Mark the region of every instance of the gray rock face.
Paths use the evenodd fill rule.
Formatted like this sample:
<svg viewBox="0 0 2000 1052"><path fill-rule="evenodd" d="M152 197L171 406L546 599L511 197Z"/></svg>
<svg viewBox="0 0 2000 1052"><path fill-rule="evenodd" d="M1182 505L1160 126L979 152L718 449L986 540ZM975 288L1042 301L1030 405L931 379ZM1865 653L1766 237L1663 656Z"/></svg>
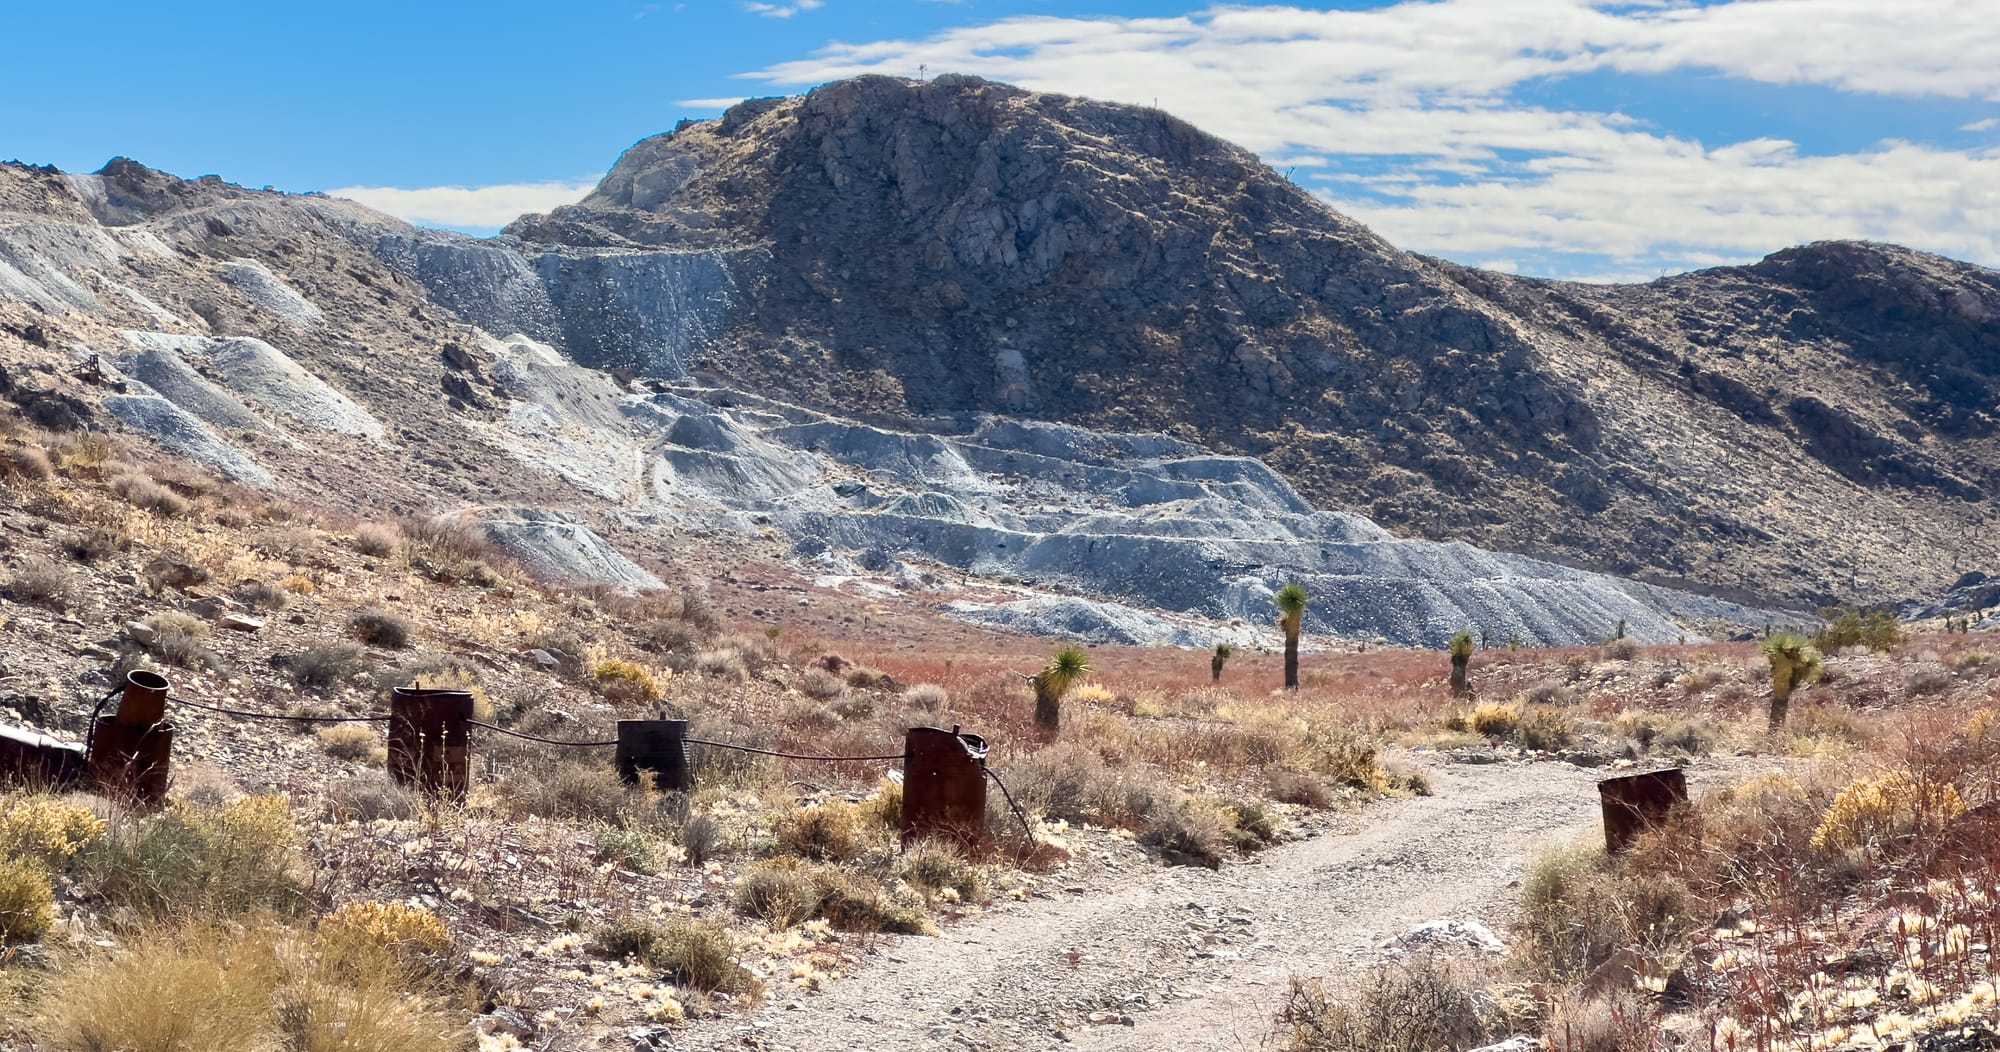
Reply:
<svg viewBox="0 0 2000 1052"><path fill-rule="evenodd" d="M641 589L664 588L664 583L610 546L599 535L570 516L527 508L481 522L480 531L492 542L524 565L533 575L544 580L567 584L602 584Z"/></svg>
<svg viewBox="0 0 2000 1052"><path fill-rule="evenodd" d="M274 485L275 480L268 470L224 440L201 419L143 385L134 383L130 393L105 398L105 408L125 425L176 452L240 482L267 487Z"/></svg>

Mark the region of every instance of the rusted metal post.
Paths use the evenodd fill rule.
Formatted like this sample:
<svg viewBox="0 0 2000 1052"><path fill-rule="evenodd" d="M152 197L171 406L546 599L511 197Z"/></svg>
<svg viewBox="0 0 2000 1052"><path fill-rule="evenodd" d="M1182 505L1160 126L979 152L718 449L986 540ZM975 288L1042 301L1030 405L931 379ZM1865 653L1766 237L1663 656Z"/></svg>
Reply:
<svg viewBox="0 0 2000 1052"><path fill-rule="evenodd" d="M391 691L391 708L388 733L389 772L397 782L462 800L469 786L469 721L473 715L474 699L469 691L397 688Z"/></svg>
<svg viewBox="0 0 2000 1052"><path fill-rule="evenodd" d="M977 735L961 734L956 726L950 732L935 728L911 728L906 735L901 836L903 844L934 837L951 839L970 852L980 850L986 838L986 743Z"/></svg>
<svg viewBox="0 0 2000 1052"><path fill-rule="evenodd" d="M1627 849L1641 833L1664 822L1674 807L1689 802L1685 772L1677 767L1663 770L1608 779L1599 783L1607 853L1616 855Z"/></svg>
<svg viewBox="0 0 2000 1052"><path fill-rule="evenodd" d="M172 725L164 719L170 685L165 676L150 671L136 670L129 673L116 714L99 717L92 729L87 765L91 780L104 792L129 797L141 805L158 805L165 800L171 765Z"/></svg>
<svg viewBox="0 0 2000 1052"><path fill-rule="evenodd" d="M615 762L621 779L628 784L637 784L642 769L654 772L658 789L685 792L694 789L694 777L685 749L688 720L619 720L617 724L617 740Z"/></svg>

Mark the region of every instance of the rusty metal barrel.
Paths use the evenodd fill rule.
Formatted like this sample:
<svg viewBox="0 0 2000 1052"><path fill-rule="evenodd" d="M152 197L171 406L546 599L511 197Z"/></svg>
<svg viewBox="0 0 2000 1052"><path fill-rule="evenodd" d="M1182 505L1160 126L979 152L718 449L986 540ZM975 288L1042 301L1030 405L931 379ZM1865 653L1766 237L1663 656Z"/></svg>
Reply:
<svg viewBox="0 0 2000 1052"><path fill-rule="evenodd" d="M146 670L129 671L116 713L98 717L91 731L87 762L90 778L103 793L128 797L141 805L153 806L164 802L170 774L173 727L164 717L171 685L165 676Z"/></svg>
<svg viewBox="0 0 2000 1052"><path fill-rule="evenodd" d="M1626 850L1640 834L1664 822L1675 806L1687 804L1689 798L1684 770L1678 768L1669 769L1602 780L1599 784L1607 853L1616 854Z"/></svg>
<svg viewBox="0 0 2000 1052"><path fill-rule="evenodd" d="M464 799L469 782L468 720L473 717L474 699L470 691L397 688L391 692L388 738L389 772L397 782L456 799Z"/></svg>
<svg viewBox="0 0 2000 1052"><path fill-rule="evenodd" d="M950 839L969 851L979 850L986 838L986 786L985 763L988 747L980 736L920 726L907 731L900 838L904 844L928 838Z"/></svg>
<svg viewBox="0 0 2000 1052"><path fill-rule="evenodd" d="M619 720L617 724L617 741L614 759L621 779L628 784L637 784L640 770L653 771L658 789L685 792L694 789L694 775L685 748L688 726L687 720Z"/></svg>

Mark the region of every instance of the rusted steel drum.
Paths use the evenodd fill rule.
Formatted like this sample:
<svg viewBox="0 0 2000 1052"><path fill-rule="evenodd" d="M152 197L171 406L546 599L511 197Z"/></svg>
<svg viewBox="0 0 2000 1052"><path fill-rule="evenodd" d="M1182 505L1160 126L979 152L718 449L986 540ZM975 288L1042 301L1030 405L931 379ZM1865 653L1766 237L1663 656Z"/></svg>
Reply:
<svg viewBox="0 0 2000 1052"><path fill-rule="evenodd" d="M951 732L935 728L911 728L906 736L901 836L904 845L927 838L951 839L969 851L977 851L986 839L986 742L977 735L959 733L956 727Z"/></svg>
<svg viewBox="0 0 2000 1052"><path fill-rule="evenodd" d="M1689 802L1685 772L1677 767L1663 770L1608 779L1599 783L1607 852L1613 854L1621 853L1642 833L1663 823L1675 807Z"/></svg>
<svg viewBox="0 0 2000 1052"><path fill-rule="evenodd" d="M688 726L686 720L619 720L617 724L617 744L615 750L615 762L621 779L628 784L638 784L640 770L653 771L658 789L685 792L694 789L694 779L685 748Z"/></svg>
<svg viewBox="0 0 2000 1052"><path fill-rule="evenodd" d="M468 691L397 688L392 691L388 739L390 773L398 782L459 800L464 798L469 782L468 720L473 717L474 696Z"/></svg>
<svg viewBox="0 0 2000 1052"><path fill-rule="evenodd" d="M164 722L170 687L168 679L159 673L145 670L128 671L116 718L124 723L142 726L150 726Z"/></svg>
<svg viewBox="0 0 2000 1052"><path fill-rule="evenodd" d="M145 725L127 722L115 715L99 716L92 735L88 764L90 779L106 795L126 798L141 805L156 806L165 801L170 773L171 749L174 730L170 722Z"/></svg>

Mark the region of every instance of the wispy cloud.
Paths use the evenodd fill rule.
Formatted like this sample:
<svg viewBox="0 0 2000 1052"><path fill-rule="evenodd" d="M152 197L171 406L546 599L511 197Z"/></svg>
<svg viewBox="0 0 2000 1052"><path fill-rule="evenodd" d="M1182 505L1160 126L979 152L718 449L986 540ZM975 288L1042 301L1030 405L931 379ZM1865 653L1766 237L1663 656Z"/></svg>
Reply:
<svg viewBox="0 0 2000 1052"><path fill-rule="evenodd" d="M332 196L345 198L417 225L476 231L496 230L526 213L546 212L558 206L576 202L594 188L596 179L466 187L447 186L423 188L349 187L328 191Z"/></svg>
<svg viewBox="0 0 2000 1052"><path fill-rule="evenodd" d="M1700 5L1602 0L1408 0L1372 9L1319 11L1287 6L1226 6L1173 18L1018 17L948 30L926 38L838 44L743 76L794 88L867 72L912 75L919 67L973 73L1041 89L1164 108L1271 160L1403 246L1465 259L1568 259L1574 273L1638 273L1750 258L1797 241L1825 237L1886 238L1989 263L2000 262L2000 153L1887 142L1844 154L1814 155L1779 137L1708 143L1613 112L1530 103L1523 89L1586 73L1644 75L1689 71L1737 78L1750 98L1759 84L1810 85L1861 95L2000 100L2000 21L1960 0L1738 0Z"/></svg>
<svg viewBox="0 0 2000 1052"><path fill-rule="evenodd" d="M815 10L824 6L824 0L795 0L789 3L771 3L750 1L743 4L744 10L769 18L787 19L802 12Z"/></svg>

